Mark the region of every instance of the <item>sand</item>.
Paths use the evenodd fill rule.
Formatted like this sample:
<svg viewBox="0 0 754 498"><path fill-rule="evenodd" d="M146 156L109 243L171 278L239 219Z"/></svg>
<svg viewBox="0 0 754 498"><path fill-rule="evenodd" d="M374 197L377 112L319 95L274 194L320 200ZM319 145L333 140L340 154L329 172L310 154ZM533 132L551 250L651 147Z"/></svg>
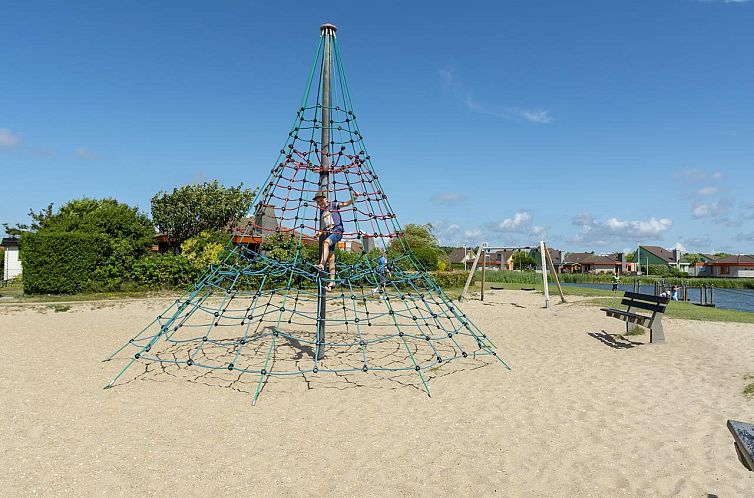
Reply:
<svg viewBox="0 0 754 498"><path fill-rule="evenodd" d="M129 360L123 355L107 363L101 361L159 313L167 303L159 300L74 304L57 312L49 306L0 305L0 496L112 495L343 495L659 496L754 496L754 476L737 461L725 420L754 421L754 402L742 395L746 374L754 373L754 326L665 319L665 345L649 345L647 334L624 341L605 334L622 332L624 323L604 316L598 308L575 303L542 310L542 295L516 291L487 292L485 302L470 300L461 307L497 345L499 354L513 367L510 372L490 357L447 364L429 374L432 398L428 398L415 375L388 376L376 373L273 379L264 388L256 406L251 406L256 377L232 382L185 368L174 370L134 365L111 390L102 389Z"/></svg>

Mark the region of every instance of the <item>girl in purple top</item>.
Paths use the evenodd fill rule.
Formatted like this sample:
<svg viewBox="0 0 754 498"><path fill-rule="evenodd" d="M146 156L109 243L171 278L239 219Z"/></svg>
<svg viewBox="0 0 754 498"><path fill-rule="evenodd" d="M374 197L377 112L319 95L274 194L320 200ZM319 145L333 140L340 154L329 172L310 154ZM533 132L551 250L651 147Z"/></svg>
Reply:
<svg viewBox="0 0 754 498"><path fill-rule="evenodd" d="M329 291L333 289L335 285L335 256L334 249L343 236L344 230L343 224L339 209L345 207L352 205L356 198L359 194L353 190L353 196L350 200L343 202L327 201L327 191L319 190L314 198L320 211L320 216L321 224L324 228L324 232L320 235L321 253L321 258L320 262L317 266L320 270L324 270L326 263L329 263L330 281L325 288Z"/></svg>

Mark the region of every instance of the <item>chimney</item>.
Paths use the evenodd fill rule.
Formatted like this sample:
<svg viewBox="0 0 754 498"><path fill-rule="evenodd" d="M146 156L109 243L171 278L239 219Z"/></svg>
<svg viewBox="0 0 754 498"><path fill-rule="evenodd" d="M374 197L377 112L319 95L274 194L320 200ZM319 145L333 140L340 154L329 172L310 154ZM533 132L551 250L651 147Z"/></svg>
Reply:
<svg viewBox="0 0 754 498"><path fill-rule="evenodd" d="M678 262L680 258L680 252L678 249L674 248L672 252L673 256L673 262Z"/></svg>

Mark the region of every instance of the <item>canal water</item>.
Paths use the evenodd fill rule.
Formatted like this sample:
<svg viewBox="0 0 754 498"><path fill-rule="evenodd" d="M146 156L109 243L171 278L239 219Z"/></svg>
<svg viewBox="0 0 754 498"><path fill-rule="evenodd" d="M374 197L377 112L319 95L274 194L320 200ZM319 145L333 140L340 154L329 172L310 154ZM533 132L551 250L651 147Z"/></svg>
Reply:
<svg viewBox="0 0 754 498"><path fill-rule="evenodd" d="M714 293L715 305L719 308L736 310L750 312L754 312L754 289L741 289L715 288ZM611 290L612 284L563 283L564 286L588 287ZM689 302L696 303L700 302L700 288L688 288L688 294ZM640 287L640 293L654 294L654 284L642 284ZM619 284L619 291L634 291L634 284Z"/></svg>

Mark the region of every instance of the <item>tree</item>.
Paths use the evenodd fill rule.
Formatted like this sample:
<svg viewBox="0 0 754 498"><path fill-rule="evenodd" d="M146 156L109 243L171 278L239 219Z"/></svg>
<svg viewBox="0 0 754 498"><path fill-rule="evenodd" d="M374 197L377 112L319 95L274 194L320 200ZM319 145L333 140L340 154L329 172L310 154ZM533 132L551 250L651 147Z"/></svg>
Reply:
<svg viewBox="0 0 754 498"><path fill-rule="evenodd" d="M636 251L633 251L626 254L625 258L627 262L634 262L636 257Z"/></svg>
<svg viewBox="0 0 754 498"><path fill-rule="evenodd" d="M225 187L216 180L211 183L206 183L195 185L185 185L175 189L170 193L159 191L151 200L152 217L159 230L167 236L170 245L177 254L182 243L204 231L229 231L230 227L238 222L249 210L255 194L253 190L243 188L243 182L235 187Z"/></svg>
<svg viewBox="0 0 754 498"><path fill-rule="evenodd" d="M136 260L148 252L152 244L155 232L151 220L135 208L111 198L101 199L82 198L69 201L55 211L52 204L37 213L30 211L31 224L7 228L8 233L19 234L21 255L25 274L33 275L36 268L37 282L29 282L29 289L34 292L77 292L83 290L118 290L130 277L131 270ZM67 279L77 284L71 286L57 285ZM54 274L58 283L53 282L49 274Z"/></svg>
<svg viewBox="0 0 754 498"><path fill-rule="evenodd" d="M420 263L428 270L432 271L437 269L441 266L446 265L448 257L445 251L439 247L437 239L432 232L432 224L421 225L407 224L397 238L392 239L388 248L390 259L394 259L400 256L406 252L405 247L409 249Z"/></svg>
<svg viewBox="0 0 754 498"><path fill-rule="evenodd" d="M513 269L527 270L532 269L536 267L536 261L534 257L532 257L530 253L519 250L512 255L512 265Z"/></svg>
<svg viewBox="0 0 754 498"><path fill-rule="evenodd" d="M688 253L684 255L685 259L693 266L697 263L701 261L702 261L702 257L700 254L696 253Z"/></svg>

